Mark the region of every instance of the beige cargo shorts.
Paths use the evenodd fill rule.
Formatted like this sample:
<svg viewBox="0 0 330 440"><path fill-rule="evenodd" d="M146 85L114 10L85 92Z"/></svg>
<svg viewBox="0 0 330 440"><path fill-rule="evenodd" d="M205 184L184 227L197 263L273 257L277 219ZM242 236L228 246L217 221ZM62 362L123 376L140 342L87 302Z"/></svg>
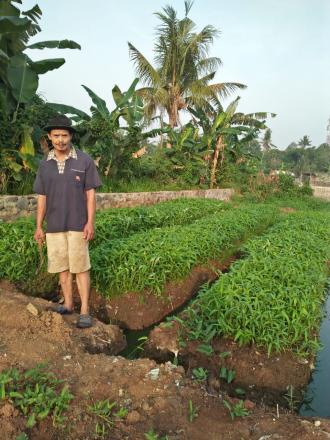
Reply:
<svg viewBox="0 0 330 440"><path fill-rule="evenodd" d="M88 242L83 237L83 232L69 231L68 232L46 233L46 237L48 261L48 273L57 273L69 270L72 273L79 273L88 271L91 267L88 246Z"/></svg>

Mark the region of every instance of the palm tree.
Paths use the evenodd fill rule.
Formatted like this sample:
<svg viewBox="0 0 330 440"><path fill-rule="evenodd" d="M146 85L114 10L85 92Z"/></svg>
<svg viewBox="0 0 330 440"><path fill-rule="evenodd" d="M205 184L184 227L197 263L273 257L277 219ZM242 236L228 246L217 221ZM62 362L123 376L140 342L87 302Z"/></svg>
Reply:
<svg viewBox="0 0 330 440"><path fill-rule="evenodd" d="M210 25L206 26L199 32L195 32L196 24L187 16L192 6L192 1L185 1L185 15L183 19L179 19L175 10L170 6L164 7L162 11L155 14L161 22L157 29L157 40L155 46L155 68L134 45L128 42L130 57L135 65L137 74L146 87L137 90L146 104L146 113L149 118L158 110L162 115L166 112L168 116L170 127L179 126L179 113L181 109L186 109L188 105L203 108L210 102L215 102L219 98L225 97L239 88L245 88L245 85L238 83L218 83L210 84L216 73L217 69L221 64L221 60L217 57L208 57L209 48L215 38L219 36L219 31Z"/></svg>
<svg viewBox="0 0 330 440"><path fill-rule="evenodd" d="M303 148L304 149L309 146L311 145L311 139L310 141L309 136L306 135L304 136L299 140L298 145L299 146Z"/></svg>
<svg viewBox="0 0 330 440"><path fill-rule="evenodd" d="M267 128L264 133L264 136L261 142L262 149L264 153L269 151L273 148L277 148L272 142L272 141L271 137L272 133L271 129Z"/></svg>

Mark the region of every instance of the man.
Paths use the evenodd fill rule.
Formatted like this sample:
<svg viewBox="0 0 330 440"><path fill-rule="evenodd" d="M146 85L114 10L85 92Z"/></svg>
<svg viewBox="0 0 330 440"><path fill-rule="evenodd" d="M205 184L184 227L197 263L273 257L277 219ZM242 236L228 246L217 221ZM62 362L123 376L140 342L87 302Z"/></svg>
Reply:
<svg viewBox="0 0 330 440"><path fill-rule="evenodd" d="M41 161L34 185L34 191L38 194L36 228L34 238L40 244L44 242L46 237L48 260L48 273L59 273L60 282L65 302L54 310L61 314L69 314L73 313L72 274L76 274L76 279L81 302L80 315L76 327L83 328L91 327L92 321L89 311L90 273L90 262L88 248L88 242L94 237L94 221L96 206L95 188L102 186L93 160L86 154L75 148L71 142L74 131L70 119L63 115L58 115L49 121L45 129L53 147L46 158ZM45 235L42 227L44 218L46 218L47 227Z"/></svg>

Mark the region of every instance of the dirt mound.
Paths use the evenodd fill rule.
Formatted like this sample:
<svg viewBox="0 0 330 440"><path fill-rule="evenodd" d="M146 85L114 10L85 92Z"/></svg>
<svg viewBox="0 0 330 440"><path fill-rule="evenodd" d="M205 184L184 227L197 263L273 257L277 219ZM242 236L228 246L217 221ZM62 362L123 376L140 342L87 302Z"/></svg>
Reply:
<svg viewBox="0 0 330 440"><path fill-rule="evenodd" d="M174 321L170 324L162 324L154 328L150 333L145 349L145 355L163 362L178 357L189 373L195 368L201 367L210 372L211 376L219 378L219 373L222 367L224 372L229 371L235 372L235 380L233 384L228 383L222 386L230 393L239 387L245 390L245 396L254 400L261 400L270 404L288 405L288 392L294 393L294 397L298 402L302 399L304 389L308 384L313 366L312 359L299 359L289 352L270 355L264 350L253 346L240 346L232 340L223 338L213 338L211 345L212 353L200 352L202 341L190 341L183 338L184 333L179 323Z"/></svg>
<svg viewBox="0 0 330 440"><path fill-rule="evenodd" d="M17 291L7 283L3 282L0 285L0 327L5 330L0 333L0 350L7 355L0 356L0 368L5 368L8 364L17 365L28 368L40 362L56 360L60 356L64 356L71 352L88 351L96 353L103 352L110 354L116 354L125 348L126 344L125 338L118 326L106 325L96 319L93 327L82 331L75 326L77 315L62 316L50 310L55 305L42 299L27 297Z"/></svg>
<svg viewBox="0 0 330 440"><path fill-rule="evenodd" d="M149 359L128 360L123 357L96 353L107 350L120 342L121 331L117 328L99 323L96 319L92 330L79 330L74 327L75 316L63 317L46 310L47 302L37 299L27 298L7 285L2 284L0 294L0 371L13 367L23 370L34 367L37 363L47 361L50 369L67 383L74 398L71 403L63 427L54 426L49 416L31 429L26 428L26 419L18 409L14 407L9 399L0 400L0 414L1 440L15 440L20 433L25 432L30 440L75 440L79 438L90 440L96 439L96 427L103 421L91 410L91 406L106 400L115 403L117 409L125 409L124 416L111 419L104 437L114 440L146 440L145 434L153 432L172 440L258 440L262 439L293 440L329 439L330 425L328 421L321 421L321 425L316 427L312 420L306 421L282 411L278 415L275 408L259 406L244 400L244 406L250 408L251 413L246 417L235 416L233 421L223 401L228 401L232 407L236 404L221 387L211 389L208 384L192 381L181 366L176 366L169 362L161 364Z"/></svg>
<svg viewBox="0 0 330 440"><path fill-rule="evenodd" d="M233 256L222 262L213 260L204 265L193 268L190 274L184 280L168 282L165 286L163 295L157 296L151 292L146 291L139 294L127 292L118 297L107 299L102 298L95 290L92 292L91 301L92 308L100 319L106 322L114 322L124 328L132 330L141 330L159 322L187 302L193 296L197 293L202 285L207 282L214 281L219 275L219 271L226 271L237 257ZM75 298L79 299L77 293Z"/></svg>

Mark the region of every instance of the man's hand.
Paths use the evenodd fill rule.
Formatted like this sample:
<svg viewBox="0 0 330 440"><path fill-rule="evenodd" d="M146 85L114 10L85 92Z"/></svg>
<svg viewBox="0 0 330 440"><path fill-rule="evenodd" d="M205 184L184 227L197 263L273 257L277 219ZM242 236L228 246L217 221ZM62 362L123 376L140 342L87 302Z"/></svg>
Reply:
<svg viewBox="0 0 330 440"><path fill-rule="evenodd" d="M87 223L84 228L83 231L83 238L87 241L89 241L93 239L94 235L94 227L92 223Z"/></svg>
<svg viewBox="0 0 330 440"><path fill-rule="evenodd" d="M43 244L45 240L45 234L42 228L37 228L34 235L34 239L38 242L39 245Z"/></svg>

